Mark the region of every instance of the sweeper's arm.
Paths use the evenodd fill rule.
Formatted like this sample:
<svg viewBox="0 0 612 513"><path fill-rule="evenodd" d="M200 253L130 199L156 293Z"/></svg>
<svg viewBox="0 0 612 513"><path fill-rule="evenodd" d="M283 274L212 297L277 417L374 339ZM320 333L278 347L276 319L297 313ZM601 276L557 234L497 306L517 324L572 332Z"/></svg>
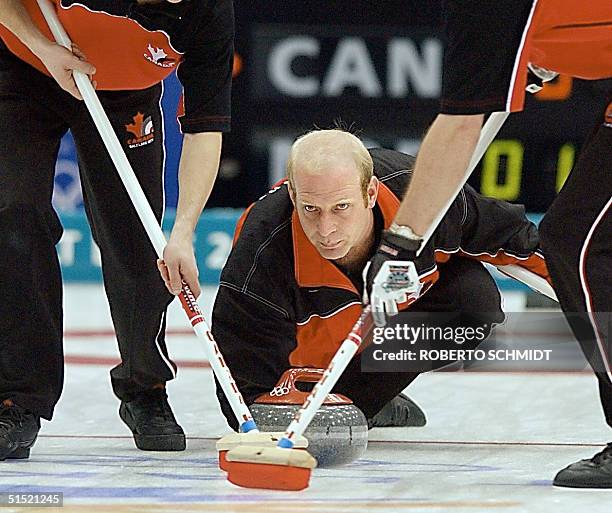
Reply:
<svg viewBox="0 0 612 513"><path fill-rule="evenodd" d="M184 133L178 178L179 182L179 195L175 219L171 234L163 254L163 260L158 260L158 267L168 290L175 295L181 294L182 280L186 282L196 296L200 295L200 287L198 281L198 272L193 247L193 236L199 218L213 188L219 167L222 141L222 134L217 132Z"/></svg>
<svg viewBox="0 0 612 513"><path fill-rule="evenodd" d="M428 242L417 257L415 251L411 252L411 256L401 258L409 260L414 273L414 283L403 292L403 296L381 300L386 292L379 293L378 297L373 304L373 311L377 325L382 326L386 321L386 316L397 312L396 302L417 301L437 279L437 273L432 272L438 264L456 255L471 258L497 266L517 265L549 281L549 276L543 255L539 248L539 235L536 226L526 218L524 206L482 196L469 185L465 185L460 191ZM403 238L387 234L385 244L389 245L392 237L398 241ZM389 297L397 294L391 288L387 287Z"/></svg>
<svg viewBox="0 0 612 513"><path fill-rule="evenodd" d="M163 256L164 264L158 267L170 292L176 294L180 292L182 279L197 294L199 290L197 271L192 242L195 226L214 185L220 163L221 143L221 133L229 131L230 125L232 73L234 53L234 21L233 4L231 0L220 0L209 3L210 14L205 22L201 22L185 43L186 50L176 73L183 88L183 95L180 101L177 116L184 137L179 168L179 194L175 222ZM147 6L143 6L142 16L146 15Z"/></svg>

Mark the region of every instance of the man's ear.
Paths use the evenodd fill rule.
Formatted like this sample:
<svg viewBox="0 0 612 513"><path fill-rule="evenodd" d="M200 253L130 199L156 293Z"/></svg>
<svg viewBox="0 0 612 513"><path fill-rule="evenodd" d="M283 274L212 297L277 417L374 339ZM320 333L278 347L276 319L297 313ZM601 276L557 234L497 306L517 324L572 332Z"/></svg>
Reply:
<svg viewBox="0 0 612 513"><path fill-rule="evenodd" d="M380 182L376 176L372 176L367 188L367 207L372 208L375 206L378 194Z"/></svg>
<svg viewBox="0 0 612 513"><path fill-rule="evenodd" d="M287 181L287 184L289 196L294 207L294 209L296 205L295 192L289 181Z"/></svg>

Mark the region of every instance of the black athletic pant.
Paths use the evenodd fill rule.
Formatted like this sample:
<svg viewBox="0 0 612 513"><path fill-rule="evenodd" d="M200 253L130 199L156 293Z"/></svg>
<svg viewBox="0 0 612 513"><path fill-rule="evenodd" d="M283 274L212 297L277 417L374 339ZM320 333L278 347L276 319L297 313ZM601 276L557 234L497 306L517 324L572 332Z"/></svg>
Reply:
<svg viewBox="0 0 612 513"><path fill-rule="evenodd" d="M51 418L63 384L62 311L62 287L56 247L63 230L51 204L55 165L61 138L70 128L76 144L86 212L95 240L101 251L104 282L123 363L111 370L113 388L118 397L128 399L140 390L173 378L176 368L168 358L164 338L166 308L172 298L165 288L156 268L156 256L124 188L83 103L60 89L54 81L13 56L4 49L0 49L0 399L10 399L47 419ZM158 220L163 214L163 132L160 106L161 84L142 91L100 92L99 96Z"/></svg>
<svg viewBox="0 0 612 513"><path fill-rule="evenodd" d="M608 425L612 426L612 360L610 332L612 328L612 244L612 218L609 213L612 200L612 127L608 118L608 123L599 126L585 145L574 168L561 191L544 218L540 227L541 242L556 293L570 325L598 379L601 400Z"/></svg>
<svg viewBox="0 0 612 513"><path fill-rule="evenodd" d="M492 323L502 323L504 316L501 306L501 297L495 282L482 263L467 258L453 257L445 264L439 266L439 279L408 311L415 313L451 313L455 315L448 320L449 325L475 328L486 324L490 327ZM360 356L352 360L333 390L350 398L364 413L370 419L414 380L420 372L362 372ZM451 342L448 348L474 349L479 343L467 342L460 346ZM444 366L447 362L436 364L432 368Z"/></svg>

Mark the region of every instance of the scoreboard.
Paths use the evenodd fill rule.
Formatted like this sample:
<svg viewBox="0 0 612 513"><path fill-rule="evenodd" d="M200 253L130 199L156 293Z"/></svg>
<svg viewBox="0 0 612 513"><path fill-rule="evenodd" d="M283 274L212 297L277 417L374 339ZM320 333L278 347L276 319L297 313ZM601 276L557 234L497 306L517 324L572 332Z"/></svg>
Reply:
<svg viewBox="0 0 612 513"><path fill-rule="evenodd" d="M233 133L227 140L226 153L232 163L232 177L224 180L223 172L212 197L215 206L244 206L237 203L227 205L222 201L236 191L234 202L244 202L246 194L254 199L284 175L287 153L295 137L316 127L329 128L340 122L355 131L368 145L388 147L415 154L427 128L436 115L441 84L444 43L441 27L404 24L402 18L385 20L384 26L357 24L348 18L330 16L328 23L313 16L314 23L268 23L269 12L241 21L242 31L236 46L242 68L234 81ZM509 201L524 203L528 211L545 212L570 172L577 155L590 130L602 119L609 83L580 81L562 75L536 95L528 94L526 111L511 115L469 182L484 194Z"/></svg>
<svg viewBox="0 0 612 513"><path fill-rule="evenodd" d="M316 127L327 128L339 123L351 128L370 146L381 146L415 154L425 131L436 115L441 84L444 43L439 2L414 0L375 2L360 0L334 2L322 1L272 0L268 2L236 2L236 48L232 108L232 132L226 135L220 172L208 206L243 208L263 194L285 174L285 161L294 138ZM524 203L529 212L545 212L566 178L589 132L601 118L610 83L580 81L562 76L534 96L528 94L526 110L510 116L470 180L470 184L484 194L509 201ZM175 207L177 198L177 171L181 140L174 114L181 91L177 78L173 76L165 81L166 201L169 208ZM61 147L54 203L61 208L82 207L73 147L68 138Z"/></svg>

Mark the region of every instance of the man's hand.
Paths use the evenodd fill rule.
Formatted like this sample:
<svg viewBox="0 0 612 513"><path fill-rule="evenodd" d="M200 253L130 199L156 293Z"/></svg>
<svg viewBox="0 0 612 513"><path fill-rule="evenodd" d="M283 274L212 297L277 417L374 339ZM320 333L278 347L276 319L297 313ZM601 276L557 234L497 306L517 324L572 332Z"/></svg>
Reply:
<svg viewBox="0 0 612 513"><path fill-rule="evenodd" d="M95 88L96 84L92 77L96 71L94 66L86 60L86 57L77 45L73 44L71 51L58 44L49 42L37 50L36 54L59 85L63 89L79 100L83 100L74 80L73 72L78 71L88 75Z"/></svg>
<svg viewBox="0 0 612 513"><path fill-rule="evenodd" d="M158 262L159 269L169 291L173 294L181 293L181 280L185 281L197 298L199 294L198 273L193 250L193 236L197 223L214 183L220 160L222 138L221 133L216 132L184 133L182 152L179 167L179 195L173 229L168 244L165 249L163 262Z"/></svg>
<svg viewBox="0 0 612 513"><path fill-rule="evenodd" d="M409 297L417 296L422 286L413 260L420 245L420 241L406 238L385 229L378 250L363 270L364 286L364 304L370 301L375 322L377 326L385 326L387 316L397 315L398 311L397 304L405 302Z"/></svg>
<svg viewBox="0 0 612 513"><path fill-rule="evenodd" d="M199 296L201 291L198 280L198 271L195 258L191 237L180 237L171 235L170 240L164 250L163 260L157 260L158 268L167 288L171 294L178 295L182 289L182 281L184 280L191 290L195 297Z"/></svg>
<svg viewBox="0 0 612 513"><path fill-rule="evenodd" d="M74 43L70 50L63 47L48 39L33 21L22 0L0 0L0 24L9 30L40 59L51 75L63 89L78 99L82 99L72 76L73 71L79 71L89 76L90 80L95 72L94 66L88 62L80 49Z"/></svg>

